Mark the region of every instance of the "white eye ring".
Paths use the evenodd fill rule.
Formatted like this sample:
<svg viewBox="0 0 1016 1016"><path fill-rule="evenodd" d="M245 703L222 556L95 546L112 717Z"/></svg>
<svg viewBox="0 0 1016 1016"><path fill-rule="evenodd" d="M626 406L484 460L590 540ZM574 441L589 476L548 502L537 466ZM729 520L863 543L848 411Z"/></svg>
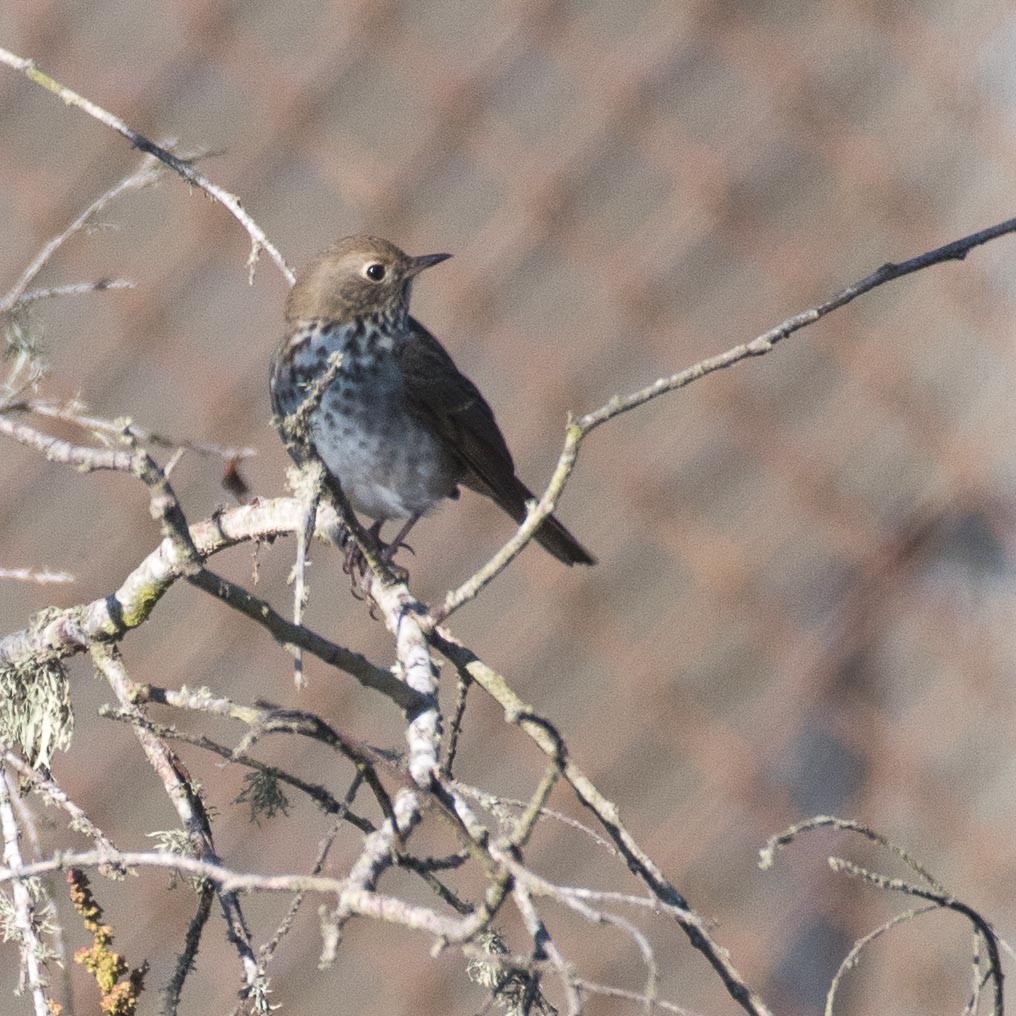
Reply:
<svg viewBox="0 0 1016 1016"><path fill-rule="evenodd" d="M371 262L364 267L364 274L370 281L378 283L384 280L386 276L386 269L384 265L378 262Z"/></svg>

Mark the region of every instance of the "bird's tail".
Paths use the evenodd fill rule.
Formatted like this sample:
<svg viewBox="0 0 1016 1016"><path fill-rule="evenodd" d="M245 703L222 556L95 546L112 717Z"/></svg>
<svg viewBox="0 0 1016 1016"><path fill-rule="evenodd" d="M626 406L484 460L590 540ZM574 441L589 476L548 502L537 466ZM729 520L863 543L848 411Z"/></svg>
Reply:
<svg viewBox="0 0 1016 1016"><path fill-rule="evenodd" d="M546 550L560 561L568 565L580 564L593 565L597 561L576 539L556 517L552 515L546 519L534 533L535 540ZM507 499L497 498L502 507L520 524L526 517L526 501L534 499L533 493L516 477L514 481L515 488Z"/></svg>

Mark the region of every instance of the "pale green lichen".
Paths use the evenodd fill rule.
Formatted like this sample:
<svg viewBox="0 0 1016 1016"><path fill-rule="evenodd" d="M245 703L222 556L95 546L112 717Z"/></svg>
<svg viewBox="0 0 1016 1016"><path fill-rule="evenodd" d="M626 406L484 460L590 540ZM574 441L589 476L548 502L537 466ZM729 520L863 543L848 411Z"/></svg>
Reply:
<svg viewBox="0 0 1016 1016"><path fill-rule="evenodd" d="M54 751L69 749L73 731L73 717L68 676L62 664L54 659L41 663L31 660L18 665L0 668L0 743L20 747L29 763L34 767L41 765L49 767Z"/></svg>

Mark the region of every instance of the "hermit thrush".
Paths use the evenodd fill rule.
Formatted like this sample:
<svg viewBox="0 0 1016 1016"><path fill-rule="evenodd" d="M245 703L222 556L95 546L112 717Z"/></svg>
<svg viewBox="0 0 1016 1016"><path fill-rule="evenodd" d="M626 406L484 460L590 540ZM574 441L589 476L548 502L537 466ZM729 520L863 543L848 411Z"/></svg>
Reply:
<svg viewBox="0 0 1016 1016"><path fill-rule="evenodd" d="M375 520L374 535L385 520L407 520L392 546L396 549L412 525L445 498L457 497L460 483L489 497L519 523L533 494L516 476L513 460L490 407L472 382L459 371L442 345L408 313L412 280L422 271L450 257L446 253L411 257L384 239L356 235L338 241L301 271L286 303L287 332L272 361L270 383L273 408L279 422L294 415L309 397L313 400L304 434L355 510ZM555 557L566 564L594 564L594 559L555 517L550 517L536 530L535 539ZM329 368L334 353L341 354L333 379L323 391L314 387ZM301 456L300 442L289 439L289 448L298 461Z"/></svg>

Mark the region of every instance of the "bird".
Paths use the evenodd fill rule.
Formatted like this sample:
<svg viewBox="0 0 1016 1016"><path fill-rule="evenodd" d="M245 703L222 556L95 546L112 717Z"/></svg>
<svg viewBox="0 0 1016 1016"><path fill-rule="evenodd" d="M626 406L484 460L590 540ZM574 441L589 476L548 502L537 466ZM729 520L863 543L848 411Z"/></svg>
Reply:
<svg viewBox="0 0 1016 1016"><path fill-rule="evenodd" d="M275 424L296 462L304 461L312 451L339 485L354 510L374 521L368 533L382 546L379 533L384 522L406 520L385 553L393 556L417 521L448 498L458 498L460 485L489 497L518 524L524 520L533 492L517 477L514 461L490 406L436 338L408 312L413 282L420 273L450 258L446 253L409 256L388 240L366 235L340 238L299 272L285 303L285 334L271 361L270 392ZM553 515L536 529L533 537L547 551L564 564L595 564L595 559ZM311 409L298 436L288 424L309 398Z"/></svg>

